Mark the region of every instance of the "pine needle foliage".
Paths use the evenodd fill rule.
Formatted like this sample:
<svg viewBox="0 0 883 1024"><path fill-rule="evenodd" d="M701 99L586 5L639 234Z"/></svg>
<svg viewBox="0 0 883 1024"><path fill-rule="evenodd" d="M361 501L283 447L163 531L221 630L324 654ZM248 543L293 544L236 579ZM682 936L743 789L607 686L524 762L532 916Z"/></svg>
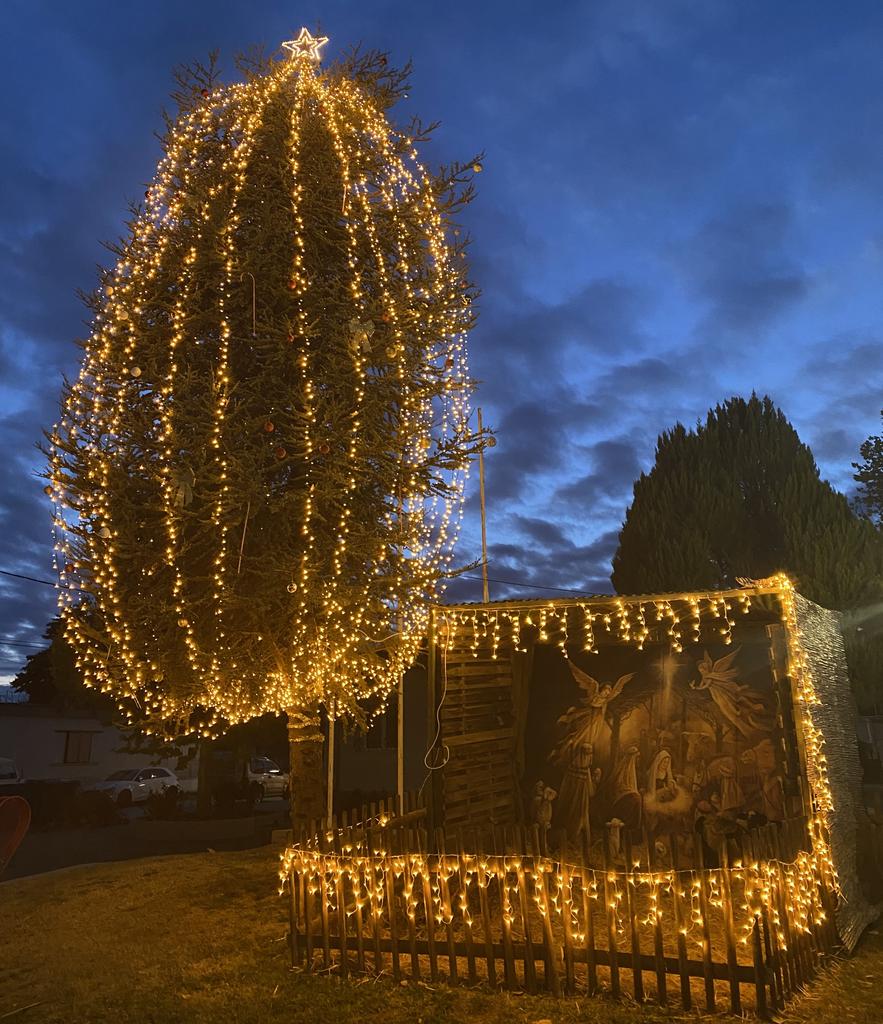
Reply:
<svg viewBox="0 0 883 1024"><path fill-rule="evenodd" d="M65 386L61 419L49 437L48 491L56 502L57 564L65 632L88 684L113 694L132 720L161 731L212 733L265 712L360 714L367 697L379 704L416 656L429 605L449 575L467 465L483 440L470 430L465 336L473 322L473 298L456 216L471 198L479 158L428 173L415 150L431 131L416 122L397 129L387 114L407 89L407 72L393 70L383 54L354 52L325 69L305 54L242 61L243 82L220 85L215 60L176 74L178 115L167 118L162 161L90 303L94 317L78 380Z"/></svg>

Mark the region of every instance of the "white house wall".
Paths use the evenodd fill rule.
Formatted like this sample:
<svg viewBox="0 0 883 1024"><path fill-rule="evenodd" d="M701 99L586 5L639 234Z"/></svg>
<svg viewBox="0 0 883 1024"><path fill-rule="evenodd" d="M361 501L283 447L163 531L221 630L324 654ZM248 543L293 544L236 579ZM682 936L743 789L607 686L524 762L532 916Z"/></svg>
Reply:
<svg viewBox="0 0 883 1024"><path fill-rule="evenodd" d="M125 735L112 725L108 725L89 715L60 713L49 708L24 704L0 705L0 757L12 758L22 776L29 779L57 779L87 782L104 779L111 773L122 769L138 768L157 763L173 771L186 781L192 778L194 786L198 760L194 757L184 771L178 771L176 758L156 761L147 754L130 754L119 751L125 742ZM88 763L64 763L67 732L85 732L91 734L91 755Z"/></svg>

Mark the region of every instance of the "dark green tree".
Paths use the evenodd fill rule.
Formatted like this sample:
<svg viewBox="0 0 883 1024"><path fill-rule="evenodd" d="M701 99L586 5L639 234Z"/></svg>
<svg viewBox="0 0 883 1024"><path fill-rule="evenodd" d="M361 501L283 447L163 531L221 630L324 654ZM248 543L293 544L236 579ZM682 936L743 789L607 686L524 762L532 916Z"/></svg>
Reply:
<svg viewBox="0 0 883 1024"><path fill-rule="evenodd" d="M872 435L861 445L860 452L862 462L852 463L856 471L854 478L860 485L856 498L856 505L859 511L868 517L879 527L883 524L883 436Z"/></svg>
<svg viewBox="0 0 883 1024"><path fill-rule="evenodd" d="M883 605L860 610L846 619L847 653L857 701L860 710L878 714L883 701ZM871 520L879 530L883 524L883 435L870 435L860 448L861 462L853 463L855 480L860 484L855 501L857 511Z"/></svg>
<svg viewBox="0 0 883 1024"><path fill-rule="evenodd" d="M793 426L769 398L753 396L747 401L737 396L709 411L706 420L691 431L680 424L658 437L655 466L635 483L633 503L628 510L613 563L612 582L619 593L660 592L688 589L714 589L734 586L739 577L763 578L781 570L789 574L802 594L827 608L853 608L878 599L883 591L883 541L872 523L853 512L846 498L821 478L811 450L801 442Z"/></svg>
<svg viewBox="0 0 883 1024"><path fill-rule="evenodd" d="M110 716L115 709L113 702L103 694L84 685L82 674L77 668L74 652L64 638L64 626L61 620L56 618L47 624L43 637L47 642L47 647L27 657L26 664L13 680L12 685L14 689L27 694L31 703L52 706L62 710L90 710L101 716Z"/></svg>

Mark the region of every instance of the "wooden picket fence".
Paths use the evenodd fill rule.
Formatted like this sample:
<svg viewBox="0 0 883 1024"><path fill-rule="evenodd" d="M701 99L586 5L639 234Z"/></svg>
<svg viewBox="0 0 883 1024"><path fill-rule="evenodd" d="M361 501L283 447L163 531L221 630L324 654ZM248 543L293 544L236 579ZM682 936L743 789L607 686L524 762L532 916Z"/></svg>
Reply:
<svg viewBox="0 0 883 1024"><path fill-rule="evenodd" d="M768 1016L808 982L838 944L834 919L836 883L821 844L811 844L805 821L771 825L741 838L741 857L723 850L720 865L681 869L678 838L671 836L665 865L648 842L634 849L627 835L617 858L611 835L605 839L601 865L592 862L593 851L570 847L564 836L547 837L535 829L512 827L452 835L421 829L422 807L405 808L405 817L387 818L386 809L355 825L342 822L296 842L283 856L280 876L289 896L291 961L297 970L389 975L397 982L405 979L498 987L559 995L594 994L605 988L617 997L629 986L638 1002L651 997L666 1006L676 990L683 1009L702 1005L710 1013L728 1002L730 1011Z"/></svg>

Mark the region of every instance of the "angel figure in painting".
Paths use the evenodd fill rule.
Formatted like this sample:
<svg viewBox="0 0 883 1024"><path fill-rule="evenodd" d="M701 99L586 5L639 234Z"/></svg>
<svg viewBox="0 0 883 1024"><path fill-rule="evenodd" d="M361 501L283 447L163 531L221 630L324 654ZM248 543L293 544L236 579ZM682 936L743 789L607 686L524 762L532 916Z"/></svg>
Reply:
<svg viewBox="0 0 883 1024"><path fill-rule="evenodd" d="M590 743L581 743L572 749L572 757L566 768L561 785L558 806L559 820L563 822L569 839L577 839L581 832L590 835L589 819L592 799L596 792L598 777L597 769L593 769L593 750Z"/></svg>
<svg viewBox="0 0 883 1024"><path fill-rule="evenodd" d="M572 707L558 719L558 725L566 727L566 733L549 758L566 768L573 758L575 748L584 743L592 745L595 764L606 763L610 742L610 730L606 718L607 707L621 692L634 676L633 672L621 676L615 684L600 683L568 660L569 667L575 681L582 692L580 703Z"/></svg>
<svg viewBox="0 0 883 1024"><path fill-rule="evenodd" d="M766 708L756 692L750 686L737 682L738 670L732 666L740 647L714 662L707 650L698 665L700 679L690 682L690 689L707 691L726 722L746 738L766 727L758 716L765 714Z"/></svg>

